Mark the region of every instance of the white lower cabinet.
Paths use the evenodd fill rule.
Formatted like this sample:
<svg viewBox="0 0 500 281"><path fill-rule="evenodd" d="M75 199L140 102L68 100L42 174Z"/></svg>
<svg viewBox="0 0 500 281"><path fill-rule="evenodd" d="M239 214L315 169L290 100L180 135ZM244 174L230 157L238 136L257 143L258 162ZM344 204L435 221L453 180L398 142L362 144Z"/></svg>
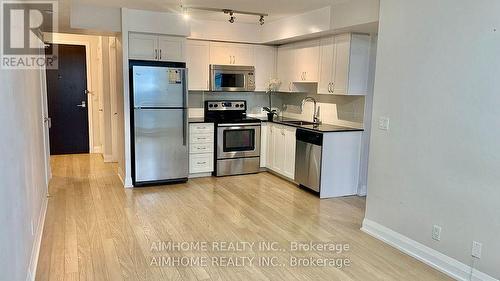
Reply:
<svg viewBox="0 0 500 281"><path fill-rule="evenodd" d="M208 173L213 171L213 165L214 167L213 158L213 153L210 153L206 154L190 154L189 161L189 170L190 174L203 173Z"/></svg>
<svg viewBox="0 0 500 281"><path fill-rule="evenodd" d="M195 177L200 174L206 174L214 171L214 123L191 123L189 127L190 138L189 151L189 171L190 177Z"/></svg>
<svg viewBox="0 0 500 281"><path fill-rule="evenodd" d="M295 175L295 145L296 141L295 136L296 128L289 126L273 123L267 123L267 133L265 142L266 144L266 167L279 174L293 180Z"/></svg>

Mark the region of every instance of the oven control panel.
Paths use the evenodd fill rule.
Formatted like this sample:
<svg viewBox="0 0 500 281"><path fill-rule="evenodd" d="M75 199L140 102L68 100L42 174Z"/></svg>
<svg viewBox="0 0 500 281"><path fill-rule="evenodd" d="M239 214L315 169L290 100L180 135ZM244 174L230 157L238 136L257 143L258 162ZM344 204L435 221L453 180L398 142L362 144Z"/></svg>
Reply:
<svg viewBox="0 0 500 281"><path fill-rule="evenodd" d="M246 102L244 101L239 101L233 100L235 101L208 101L207 104L207 110L210 111L218 111L222 110L227 111L225 110L242 111L246 111Z"/></svg>

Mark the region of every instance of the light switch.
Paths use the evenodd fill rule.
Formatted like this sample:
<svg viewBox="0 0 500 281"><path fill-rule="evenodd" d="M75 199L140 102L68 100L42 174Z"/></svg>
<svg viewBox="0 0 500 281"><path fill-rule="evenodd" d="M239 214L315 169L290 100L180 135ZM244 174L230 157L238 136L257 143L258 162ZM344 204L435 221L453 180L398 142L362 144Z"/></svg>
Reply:
<svg viewBox="0 0 500 281"><path fill-rule="evenodd" d="M378 122L378 127L381 131L382 130L388 131L389 129L389 121L390 121L388 117L379 117Z"/></svg>

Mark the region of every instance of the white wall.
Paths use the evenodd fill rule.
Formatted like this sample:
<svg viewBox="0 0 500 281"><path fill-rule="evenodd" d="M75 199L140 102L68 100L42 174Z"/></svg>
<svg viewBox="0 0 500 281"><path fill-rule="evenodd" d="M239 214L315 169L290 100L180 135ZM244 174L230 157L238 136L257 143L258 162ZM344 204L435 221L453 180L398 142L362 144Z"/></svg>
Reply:
<svg viewBox="0 0 500 281"><path fill-rule="evenodd" d="M500 2L496 0L467 1L463 0L417 1L381 0L380 20L373 113L373 124L370 159L366 219L382 225L465 264L471 265L471 242L475 240L483 243L482 259L475 261L476 269L500 279L500 175L499 171L500 165L500 52ZM377 121L380 116L390 117L390 132L377 130ZM431 239L432 224L442 225L442 237L440 243Z"/></svg>
<svg viewBox="0 0 500 281"><path fill-rule="evenodd" d="M47 183L46 174L46 161L44 147L44 129L42 99L46 89L41 79L45 77L41 70L0 70L0 94L2 101L0 105L0 126L2 130L0 141L0 263L1 280L21 281L30 280L35 271L36 259L38 252L46 206Z"/></svg>

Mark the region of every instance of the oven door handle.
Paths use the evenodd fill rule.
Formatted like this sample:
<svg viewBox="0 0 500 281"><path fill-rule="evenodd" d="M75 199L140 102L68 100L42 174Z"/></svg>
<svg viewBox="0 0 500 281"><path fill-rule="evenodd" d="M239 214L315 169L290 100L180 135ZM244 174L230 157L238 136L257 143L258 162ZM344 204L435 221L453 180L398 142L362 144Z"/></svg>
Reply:
<svg viewBox="0 0 500 281"><path fill-rule="evenodd" d="M261 126L261 123L225 123L223 124L219 124L216 126L221 127L242 127L257 126Z"/></svg>

